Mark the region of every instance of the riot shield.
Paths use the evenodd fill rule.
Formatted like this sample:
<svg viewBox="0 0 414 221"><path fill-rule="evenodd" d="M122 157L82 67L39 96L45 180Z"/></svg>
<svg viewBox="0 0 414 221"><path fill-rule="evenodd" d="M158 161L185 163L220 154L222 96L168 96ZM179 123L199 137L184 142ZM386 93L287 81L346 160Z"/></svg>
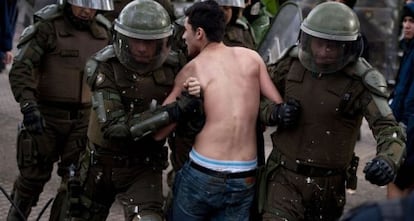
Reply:
<svg viewBox="0 0 414 221"><path fill-rule="evenodd" d="M304 18L309 14L310 10L312 10L317 4L327 1L325 0L294 0L299 6L301 10L303 18Z"/></svg>
<svg viewBox="0 0 414 221"><path fill-rule="evenodd" d="M390 86L393 86L398 71L399 63L399 58L398 54L399 50L399 38L401 27L401 12L404 4L404 0L358 0L354 8L355 11L360 21L361 28L361 32L367 40L369 57L367 59L371 65L379 70L384 76Z"/></svg>
<svg viewBox="0 0 414 221"><path fill-rule="evenodd" d="M272 19L271 26L267 32L263 40L258 48L258 52L262 57L266 64L271 64L277 61L280 56L284 50L296 43L298 39L300 31L300 25L302 21L302 14L300 8L296 2L289 1L283 4L282 4L276 16Z"/></svg>

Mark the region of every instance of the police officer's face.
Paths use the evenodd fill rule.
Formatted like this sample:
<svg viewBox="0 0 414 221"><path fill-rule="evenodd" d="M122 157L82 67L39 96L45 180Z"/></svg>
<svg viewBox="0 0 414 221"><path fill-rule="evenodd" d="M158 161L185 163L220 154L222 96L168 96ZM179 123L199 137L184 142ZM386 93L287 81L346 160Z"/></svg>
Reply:
<svg viewBox="0 0 414 221"><path fill-rule="evenodd" d="M93 19L95 15L97 10L88 8L81 7L73 5L71 5L72 12L74 16L82 20L88 20L88 21Z"/></svg>
<svg viewBox="0 0 414 221"><path fill-rule="evenodd" d="M328 40L313 37L311 41L311 48L314 60L315 59L315 64L325 65L332 64L338 61L339 56L342 56L344 51L345 44L341 44L340 42Z"/></svg>
<svg viewBox="0 0 414 221"><path fill-rule="evenodd" d="M129 38L129 44L131 56L135 59L134 60L140 63L150 63L154 57L157 49L157 43L161 41L162 40L143 40L139 39Z"/></svg>
<svg viewBox="0 0 414 221"><path fill-rule="evenodd" d="M230 6L220 6L220 7L224 14L225 20L225 24L227 25L230 21L232 17L232 7Z"/></svg>
<svg viewBox="0 0 414 221"><path fill-rule="evenodd" d="M410 16L405 16L403 20L403 29L404 39L405 39L409 40L414 38L414 18Z"/></svg>

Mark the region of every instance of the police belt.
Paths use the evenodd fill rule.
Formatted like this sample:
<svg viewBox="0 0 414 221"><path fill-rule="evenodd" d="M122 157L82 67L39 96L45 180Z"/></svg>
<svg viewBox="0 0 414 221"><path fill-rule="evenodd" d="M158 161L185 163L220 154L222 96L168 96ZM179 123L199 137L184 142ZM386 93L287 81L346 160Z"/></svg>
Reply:
<svg viewBox="0 0 414 221"><path fill-rule="evenodd" d="M244 178L256 176L256 169L247 171L233 173L229 172L223 172L212 170L208 168L202 166L192 161L190 161L190 166L195 169L208 175L213 176L218 178L229 179Z"/></svg>
<svg viewBox="0 0 414 221"><path fill-rule="evenodd" d="M39 103L39 108L42 114L63 120L69 120L80 119L90 113L91 104L72 104L68 103L52 102L46 102L42 101L40 102Z"/></svg>
<svg viewBox="0 0 414 221"><path fill-rule="evenodd" d="M304 176L313 177L323 177L339 175L345 174L345 169L333 168L326 168L308 165L307 165L303 163L298 160L292 160L288 158L284 155L279 152L280 151L275 151L275 152L280 160L280 165L285 168L289 170Z"/></svg>
<svg viewBox="0 0 414 221"><path fill-rule="evenodd" d="M113 168L127 168L134 167L140 165L148 165L150 164L152 160L147 156L137 157L139 156L127 156L104 154L93 152L91 152L91 158L94 160L90 160L96 165L110 166Z"/></svg>

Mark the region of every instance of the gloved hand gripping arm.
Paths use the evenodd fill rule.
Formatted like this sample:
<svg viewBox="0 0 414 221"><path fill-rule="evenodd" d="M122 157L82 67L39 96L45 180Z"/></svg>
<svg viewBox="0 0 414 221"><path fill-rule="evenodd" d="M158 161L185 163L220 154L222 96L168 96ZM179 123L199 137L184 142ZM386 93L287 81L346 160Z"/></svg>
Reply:
<svg viewBox="0 0 414 221"><path fill-rule="evenodd" d="M271 112L269 123L272 125L276 125L283 128L290 128L295 126L298 122L300 115L301 110L299 102L295 100L288 100L286 103L274 104L274 107L272 113Z"/></svg>
<svg viewBox="0 0 414 221"><path fill-rule="evenodd" d="M159 107L156 110L148 111L135 115L131 123L130 130L132 137L136 140L140 139L145 136L154 132L172 123L177 122L184 121L193 115L199 113L202 109L202 99L192 95L188 94L188 92L182 92L181 96L177 98L177 101L164 106Z"/></svg>

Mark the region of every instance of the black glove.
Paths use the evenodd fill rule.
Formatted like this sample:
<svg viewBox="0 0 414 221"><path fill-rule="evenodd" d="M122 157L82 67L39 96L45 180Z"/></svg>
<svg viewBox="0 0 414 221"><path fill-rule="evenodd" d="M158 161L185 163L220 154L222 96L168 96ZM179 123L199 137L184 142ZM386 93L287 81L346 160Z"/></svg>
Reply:
<svg viewBox="0 0 414 221"><path fill-rule="evenodd" d="M23 124L27 130L31 133L36 134L42 134L44 130L44 126L45 124L44 120L37 106L36 102L32 101L28 102L24 102L21 106L21 111L23 115Z"/></svg>
<svg viewBox="0 0 414 221"><path fill-rule="evenodd" d="M300 115L301 110L300 106L299 101L291 99L293 100L288 100L286 103L276 104L271 116L271 124L276 124L280 127L287 128L291 128L295 126L298 122Z"/></svg>
<svg viewBox="0 0 414 221"><path fill-rule="evenodd" d="M199 116L200 115L202 111L202 107L203 103L202 99L192 95L188 94L188 92L182 92L181 96L177 98L176 105L171 106L171 108L168 108L167 111L171 120L176 122L191 118L195 116Z"/></svg>
<svg viewBox="0 0 414 221"><path fill-rule="evenodd" d="M363 171L365 173L365 177L370 183L375 184L379 186L382 186L387 184L393 181L396 175L396 174L393 163L387 160L383 157L375 157L373 160L367 163Z"/></svg>
<svg viewBox="0 0 414 221"><path fill-rule="evenodd" d="M105 131L104 129L103 135L105 139L114 140L120 140L127 139L131 137L131 134L129 129L126 124L121 123L117 123L108 127Z"/></svg>

